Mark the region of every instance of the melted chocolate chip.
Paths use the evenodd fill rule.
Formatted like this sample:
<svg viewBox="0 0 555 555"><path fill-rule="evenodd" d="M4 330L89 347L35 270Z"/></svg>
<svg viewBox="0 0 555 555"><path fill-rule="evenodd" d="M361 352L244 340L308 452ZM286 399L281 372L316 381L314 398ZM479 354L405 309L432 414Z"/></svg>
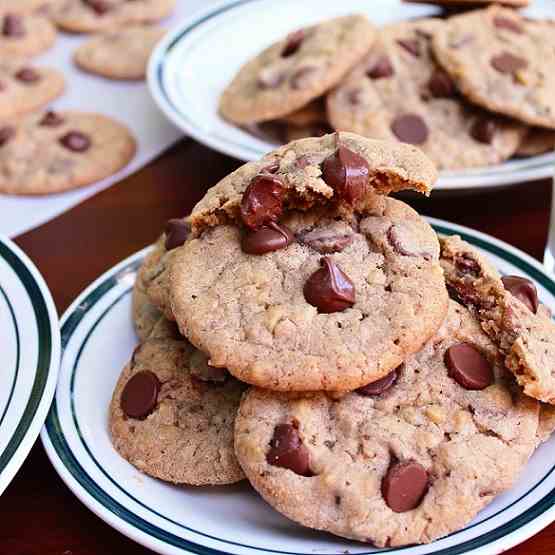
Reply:
<svg viewBox="0 0 555 555"><path fill-rule="evenodd" d="M183 245L186 241L190 232L190 227L188 223L181 219L170 219L167 223L165 229L166 240L165 241L165 247L168 252Z"/></svg>
<svg viewBox="0 0 555 555"><path fill-rule="evenodd" d="M484 389L493 383L494 379L493 372L490 363L478 349L469 343L459 343L450 347L445 354L445 364L447 365L449 376L466 389L471 390L480 390Z"/></svg>
<svg viewBox="0 0 555 555"><path fill-rule="evenodd" d="M61 145L74 152L85 152L90 148L91 142L88 136L78 131L71 131L62 137L61 137L59 141Z"/></svg>
<svg viewBox="0 0 555 555"><path fill-rule="evenodd" d="M331 155L325 159L322 165L322 177L326 184L333 188L337 195L348 203L353 204L361 199L367 190L369 181L369 169L368 162L360 155L343 146L339 146L337 150Z"/></svg>
<svg viewBox="0 0 555 555"><path fill-rule="evenodd" d="M396 42L414 57L420 57L420 46L418 40L414 39L400 39Z"/></svg>
<svg viewBox="0 0 555 555"><path fill-rule="evenodd" d="M288 469L301 476L309 477L313 475L310 469L310 458L309 453L301 438L297 429L292 424L281 424L276 426L274 432L266 458L268 464Z"/></svg>
<svg viewBox="0 0 555 555"><path fill-rule="evenodd" d="M142 371L133 375L123 389L120 400L120 406L125 415L130 418L139 419L144 419L153 411L157 403L157 398L160 388L160 383L156 375L149 371Z"/></svg>
<svg viewBox="0 0 555 555"><path fill-rule="evenodd" d="M57 113L53 111L49 111L44 114L38 125L48 127L58 127L64 123L64 119Z"/></svg>
<svg viewBox="0 0 555 555"><path fill-rule="evenodd" d="M433 97L440 98L447 98L455 96L456 90L454 83L450 76L444 71L440 69L436 69L432 75L428 83L428 87Z"/></svg>
<svg viewBox="0 0 555 555"><path fill-rule="evenodd" d="M508 30L521 35L524 31L521 25L516 20L509 18L501 16L496 16L493 20L495 27Z"/></svg>
<svg viewBox="0 0 555 555"><path fill-rule="evenodd" d="M350 279L335 263L330 257L323 257L321 260L322 267L311 275L305 284L303 292L307 302L318 309L322 313L331 313L340 312L353 306L355 302L355 290L354 285Z"/></svg>
<svg viewBox="0 0 555 555"><path fill-rule="evenodd" d="M390 467L382 482L382 494L387 505L395 512L400 513L412 510L419 506L429 487L428 476L427 472L423 466L414 461L407 461L405 462L397 462Z"/></svg>
<svg viewBox="0 0 555 555"><path fill-rule="evenodd" d="M22 17L18 15L12 14L8 14L4 16L2 30L2 34L7 37L15 38L24 36L26 33Z"/></svg>
<svg viewBox="0 0 555 555"><path fill-rule="evenodd" d="M342 251L353 242L354 236L352 233L340 233L332 229L327 229L317 229L303 234L299 237L299 241L321 254L329 254Z"/></svg>
<svg viewBox="0 0 555 555"><path fill-rule="evenodd" d="M398 369L395 369L383 378L371 383L356 390L359 395L366 396L377 396L381 394L390 388L394 385L398 378Z"/></svg>
<svg viewBox="0 0 555 555"><path fill-rule="evenodd" d="M105 0L82 0L87 5L98 15L103 15L110 11L113 7Z"/></svg>
<svg viewBox="0 0 555 555"><path fill-rule="evenodd" d="M497 125L495 121L491 118L483 117L485 118L480 118L475 121L470 130L471 136L477 141L484 144L491 144L495 136Z"/></svg>
<svg viewBox="0 0 555 555"><path fill-rule="evenodd" d="M11 126L5 126L0 128L0 147L4 146L5 144L9 142L10 139L14 137L15 133L15 128Z"/></svg>
<svg viewBox="0 0 555 555"><path fill-rule="evenodd" d="M378 58L367 74L371 79L376 80L390 77L394 75L394 69L388 57L386 56L382 56Z"/></svg>
<svg viewBox="0 0 555 555"><path fill-rule="evenodd" d="M405 114L396 118L391 125L391 129L395 136L402 142L418 145L425 143L428 138L429 132L428 127L423 119L419 115L413 114Z"/></svg>
<svg viewBox="0 0 555 555"><path fill-rule="evenodd" d="M530 311L536 314L539 306L539 303L537 291L535 284L531 281L525 278L518 276L503 276L502 281L506 290L507 290L526 305Z"/></svg>
<svg viewBox="0 0 555 555"><path fill-rule="evenodd" d="M467 255L462 255L457 257L455 261L455 265L460 274L465 275L469 274L478 277L481 273L481 269L479 263L475 260L471 258Z"/></svg>
<svg viewBox="0 0 555 555"><path fill-rule="evenodd" d="M242 220L247 227L254 229L267 224L273 221L277 221L281 215L283 207L283 198L285 191L283 184L278 178L271 175L263 174L255 177L248 186L243 195L240 210Z"/></svg>
<svg viewBox="0 0 555 555"><path fill-rule="evenodd" d="M270 223L255 230L251 230L243 237L242 244L242 249L244 253L255 255L260 255L286 248L290 244L295 240L294 235L288 227L280 225L275 222Z"/></svg>
<svg viewBox="0 0 555 555"><path fill-rule="evenodd" d="M514 55L508 52L503 52L503 53L493 57L490 63L494 69L501 73L511 73L513 74L518 71L527 67L528 63L526 59Z"/></svg>
<svg viewBox="0 0 555 555"><path fill-rule="evenodd" d="M35 70L31 68L22 68L15 74L15 78L21 82L26 83L33 83L37 82L41 79L41 75Z"/></svg>
<svg viewBox="0 0 555 555"><path fill-rule="evenodd" d="M300 29L290 34L286 39L286 43L281 54L281 56L285 58L291 56L297 52L305 38L305 33L303 29Z"/></svg>

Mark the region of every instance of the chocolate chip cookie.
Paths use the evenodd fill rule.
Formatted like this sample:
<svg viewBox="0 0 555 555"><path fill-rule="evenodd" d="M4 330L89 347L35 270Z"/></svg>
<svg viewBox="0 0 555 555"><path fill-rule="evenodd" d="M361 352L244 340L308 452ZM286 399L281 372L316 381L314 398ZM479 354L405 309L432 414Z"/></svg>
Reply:
<svg viewBox="0 0 555 555"><path fill-rule="evenodd" d="M395 140L416 145L424 151L440 169L456 169L494 165L512 156L518 147L525 132L524 125L469 105L459 94L452 78L440 68L433 58L431 50L432 36L446 25L442 19L426 19L392 25L381 30L368 56L358 65L338 88L327 96L329 122L338 130L352 131L368 137L386 140Z"/></svg>
<svg viewBox="0 0 555 555"><path fill-rule="evenodd" d="M137 26L132 26L99 35L82 44L75 52L74 59L76 64L85 71L112 79L121 80L141 80L145 77L148 60L153 49L165 33L165 30L157 27Z"/></svg>
<svg viewBox="0 0 555 555"><path fill-rule="evenodd" d="M467 7L469 8L485 6L495 4L503 5L509 7L524 7L530 5L530 0L403 0L412 3L424 3L441 5L447 7Z"/></svg>
<svg viewBox="0 0 555 555"><path fill-rule="evenodd" d="M217 485L233 483L245 478L234 454L233 435L234 423L244 386L234 379L223 369L215 369L208 366L206 357L178 335L175 325L162 319L154 329L150 337L136 349L131 360L125 368L116 386L110 408L110 427L113 445L121 455L140 470L154 477L173 483L195 485Z"/></svg>
<svg viewBox="0 0 555 555"><path fill-rule="evenodd" d="M19 195L41 195L69 190L95 182L114 174L125 166L133 158L136 148L135 141L128 130L122 125L113 120L102 115L70 111L57 113L49 112L27 116L19 123L0 125L0 192Z"/></svg>
<svg viewBox="0 0 555 555"><path fill-rule="evenodd" d="M0 0L0 15L3 15L7 13L24 14L30 14L37 13L41 16L43 12L47 12L50 7L57 3L59 4L62 0Z"/></svg>
<svg viewBox="0 0 555 555"><path fill-rule="evenodd" d="M70 32L82 33L101 32L114 28L120 28L128 24L139 23L147 23L157 21L170 15L175 6L176 0L65 0L51 12L51 16L59 27Z"/></svg>
<svg viewBox="0 0 555 555"><path fill-rule="evenodd" d="M475 313L485 331L498 346L505 358L505 365L515 376L527 395L555 405L555 324L552 319L550 310L539 302L536 287L529 279L518 276L500 276L476 250L457 236L441 239L441 264L444 269L446 281L452 295Z"/></svg>
<svg viewBox="0 0 555 555"><path fill-rule="evenodd" d="M536 21L524 18L516 11L495 6L485 10L474 11L448 19L445 25L434 34L433 42L434 52L438 61L453 79L461 92L473 102L495 112L507 115L532 125L555 128L555 74L549 68L555 67L555 36L553 24L547 21Z"/></svg>
<svg viewBox="0 0 555 555"><path fill-rule="evenodd" d="M497 361L497 350L470 312L451 300L447 318L438 332L421 351L410 357L382 382L365 387L339 398L320 393L297 395L252 389L244 397L236 420L235 435L236 454L247 478L268 503L292 520L307 526L383 547L391 547L430 542L463 527L499 494L511 487L536 446L539 404L520 393L512 378Z"/></svg>
<svg viewBox="0 0 555 555"><path fill-rule="evenodd" d="M43 67L36 67L26 63L7 60L1 60L0 65L0 118L5 121L19 115L36 110L49 103L62 94L65 86L65 82L62 73L54 69Z"/></svg>
<svg viewBox="0 0 555 555"><path fill-rule="evenodd" d="M25 58L37 55L49 49L54 43L56 39L56 30L49 20L39 16L8 12L4 13L0 12L0 59L5 60L12 60L14 57Z"/></svg>
<svg viewBox="0 0 555 555"><path fill-rule="evenodd" d="M260 161L246 164L208 192L191 214L192 236L173 256L170 266L170 288L172 311L185 337L210 356L213 366L228 368L233 375L248 383L275 390L350 390L381 378L424 344L440 325L447 309L447 294L438 260L438 240L429 225L406 204L375 193L369 185L377 178L377 191L404 188L427 182L414 168L424 165L423 155L405 145L369 141L350 134L298 141L271 153Z"/></svg>
<svg viewBox="0 0 555 555"><path fill-rule="evenodd" d="M237 124L246 124L280 118L301 108L337 84L346 73L366 54L374 39L375 31L368 19L360 14L329 20L309 28L297 30L265 50L252 60L245 64L224 91L220 100L220 112L224 118Z"/></svg>

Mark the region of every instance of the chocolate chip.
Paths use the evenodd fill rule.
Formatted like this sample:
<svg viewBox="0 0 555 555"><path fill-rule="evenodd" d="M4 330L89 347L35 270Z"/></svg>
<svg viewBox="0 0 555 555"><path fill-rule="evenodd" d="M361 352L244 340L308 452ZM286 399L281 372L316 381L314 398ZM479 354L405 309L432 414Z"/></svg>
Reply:
<svg viewBox="0 0 555 555"><path fill-rule="evenodd" d="M405 462L397 462L390 467L382 482L382 494L387 505L395 512L400 513L412 510L419 506L428 489L429 484L427 471L423 466L414 461L407 461Z"/></svg>
<svg viewBox="0 0 555 555"><path fill-rule="evenodd" d="M470 130L470 135L477 141L484 144L491 144L495 136L497 125L495 121L491 118L483 117L485 118L480 118L475 121Z"/></svg>
<svg viewBox="0 0 555 555"><path fill-rule="evenodd" d="M61 145L74 152L84 152L88 150L91 146L91 142L88 136L78 131L71 131L62 137L61 137L59 141Z"/></svg>
<svg viewBox="0 0 555 555"><path fill-rule="evenodd" d="M424 120L419 115L413 114L405 114L397 117L391 124L391 129L394 134L400 141L411 144L419 145L425 143L428 138L429 132L428 128Z"/></svg>
<svg viewBox="0 0 555 555"><path fill-rule="evenodd" d="M282 51L281 56L285 58L291 56L296 53L299 49L305 37L305 33L303 29L300 29L288 35L286 39L286 43Z"/></svg>
<svg viewBox="0 0 555 555"><path fill-rule="evenodd" d="M53 111L49 111L44 114L42 119L40 120L39 125L49 127L58 127L64 123L64 119L57 113Z"/></svg>
<svg viewBox="0 0 555 555"><path fill-rule="evenodd" d="M433 97L440 98L446 98L453 97L456 93L456 89L453 81L449 75L444 71L440 69L436 69L432 75L428 83L428 87Z"/></svg>
<svg viewBox="0 0 555 555"><path fill-rule="evenodd" d="M335 263L330 257L324 257L320 260L322 267L311 275L306 282L303 290L306 301L317 308L322 313L331 313L340 312L353 306L355 302L355 290L354 285L350 279Z"/></svg>
<svg viewBox="0 0 555 555"><path fill-rule="evenodd" d="M528 62L523 58L514 55L508 52L503 52L503 53L493 57L490 63L494 69L501 73L514 73L519 70L526 68L528 66Z"/></svg>
<svg viewBox="0 0 555 555"><path fill-rule="evenodd" d="M15 128L11 126L5 126L0 128L0 147L4 146L15 135Z"/></svg>
<svg viewBox="0 0 555 555"><path fill-rule="evenodd" d="M314 66L302 66L293 73L290 79L290 84L293 89L298 90L306 88L322 70L318 67Z"/></svg>
<svg viewBox="0 0 555 555"><path fill-rule="evenodd" d="M356 390L359 395L366 396L377 396L381 394L387 390L394 385L398 378L398 369L395 369L383 378L371 383Z"/></svg>
<svg viewBox="0 0 555 555"><path fill-rule="evenodd" d="M522 27L518 22L513 19L501 16L496 16L493 20L494 25L498 28L509 30L513 32L521 35L524 31Z"/></svg>
<svg viewBox="0 0 555 555"><path fill-rule="evenodd" d="M123 389L120 400L120 406L125 415L131 418L138 419L144 419L153 411L157 403L157 398L160 388L160 383L156 375L149 371L142 371L133 375Z"/></svg>
<svg viewBox="0 0 555 555"><path fill-rule="evenodd" d="M251 230L243 237L242 244L242 249L244 253L255 255L260 255L286 248L290 244L294 241L294 236L290 229L285 226L277 224L276 222L271 222L267 225L263 226L256 230Z"/></svg>
<svg viewBox="0 0 555 555"><path fill-rule="evenodd" d="M310 469L310 458L308 450L303 443L298 431L292 424L281 424L276 426L274 432L266 458L268 464L288 469L299 475L307 477L314 476Z"/></svg>
<svg viewBox="0 0 555 555"><path fill-rule="evenodd" d="M394 69L388 57L386 56L380 56L376 61L372 67L367 73L370 78L376 80L393 76L394 74Z"/></svg>
<svg viewBox="0 0 555 555"><path fill-rule="evenodd" d="M528 307L530 311L536 314L539 306L539 301L536 287L534 283L528 279L518 276L505 276L501 278L505 287L510 293L521 301Z"/></svg>
<svg viewBox="0 0 555 555"><path fill-rule="evenodd" d="M12 37L12 38L24 36L26 33L22 17L18 15L12 14L8 14L4 16L3 23L2 34L7 37Z"/></svg>
<svg viewBox="0 0 555 555"><path fill-rule="evenodd" d="M266 225L270 222L278 220L282 212L285 189L281 181L277 177L262 174L254 177L243 194L240 210L242 219L245 225L251 229L255 229L261 226Z"/></svg>
<svg viewBox="0 0 555 555"><path fill-rule="evenodd" d="M299 241L321 254L329 254L342 251L353 242L354 237L352 233L340 233L333 229L316 229L307 233L303 234L299 237Z"/></svg>
<svg viewBox="0 0 555 555"><path fill-rule="evenodd" d="M416 57L420 57L420 45L417 39L400 39L396 41L399 45L412 55Z"/></svg>
<svg viewBox="0 0 555 555"><path fill-rule="evenodd" d="M33 83L37 82L41 79L41 75L38 72L31 68L22 68L15 74L15 78L20 81L24 83Z"/></svg>
<svg viewBox="0 0 555 555"><path fill-rule="evenodd" d="M445 354L445 363L449 370L448 374L452 378L464 388L470 390L481 390L492 384L494 380L493 372L490 363L485 357L477 348L470 344L461 342L450 347Z"/></svg>
<svg viewBox="0 0 555 555"><path fill-rule="evenodd" d="M337 195L348 203L353 204L361 199L367 190L369 181L369 168L368 163L363 157L344 146L340 145L334 153L326 158L322 165L322 179L335 191Z"/></svg>
<svg viewBox="0 0 555 555"><path fill-rule="evenodd" d="M98 15L103 15L110 11L113 7L105 0L82 0L87 5Z"/></svg>
<svg viewBox="0 0 555 555"><path fill-rule="evenodd" d="M188 238L190 231L190 227L188 223L181 219L171 219L166 223L165 230L166 239L165 242L165 249L169 251L182 246Z"/></svg>
<svg viewBox="0 0 555 555"><path fill-rule="evenodd" d="M468 255L463 254L463 255L457 257L455 261L455 265L460 274L466 275L470 274L476 277L480 276L481 270L479 263Z"/></svg>

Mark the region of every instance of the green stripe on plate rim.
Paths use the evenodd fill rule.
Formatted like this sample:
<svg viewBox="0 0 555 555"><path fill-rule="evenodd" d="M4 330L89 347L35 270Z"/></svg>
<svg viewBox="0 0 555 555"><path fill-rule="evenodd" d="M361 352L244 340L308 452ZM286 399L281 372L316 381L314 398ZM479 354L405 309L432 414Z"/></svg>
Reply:
<svg viewBox="0 0 555 555"><path fill-rule="evenodd" d="M15 389L20 368L20 358L21 354L20 343L20 335L15 313L14 309L11 302L2 286L0 286L0 294L4 299L8 308L14 329L16 342L16 357L15 370L7 402L0 418L0 429L11 403Z"/></svg>
<svg viewBox="0 0 555 555"><path fill-rule="evenodd" d="M39 352L35 377L27 403L18 425L4 450L0 456L0 474L6 468L23 440L32 422L44 392L48 378L52 354L52 337L48 309L41 291L32 274L26 266L6 244L0 241L0 255L18 276L30 299L33 307L37 327L39 346Z"/></svg>
<svg viewBox="0 0 555 555"><path fill-rule="evenodd" d="M56 400L48 416L45 426L50 440L59 458L80 486L95 500L111 513L136 529L166 544L200 555L212 555L226 552L207 547L182 538L153 525L112 498L90 478L72 452L66 440L59 420ZM554 489L519 516L499 527L478 537L460 544L434 552L434 555L460 555L493 542L517 530L545 512L555 505L555 489ZM457 234L470 243L509 262L532 277L555 296L555 283L544 274L526 261L494 244L475 236L437 224L432 225L437 233L447 235ZM62 329L62 350L66 347L80 321L102 296L121 282L119 278L122 273L128 273L130 268L126 266L117 275L113 275L88 294L77 310L69 316ZM147 507L124 490L106 474L85 443L76 420L72 396L71 402L73 416L79 438L92 460L111 483L131 499L157 516L198 535L239 547L285 555L302 555L298 553L268 549L229 541L208 535L175 522ZM73 367L70 387L73 391L74 373L81 353L86 342L96 327L111 309L117 303L130 292L130 288L117 297L103 313L88 333L82 345ZM509 506L474 526L481 524L507 510L533 491L555 471L555 464L548 473L531 489ZM374 553L392 553L401 551L404 547L378 551L362 552L357 555L370 555ZM140 261L134 261L133 270L140 266Z"/></svg>

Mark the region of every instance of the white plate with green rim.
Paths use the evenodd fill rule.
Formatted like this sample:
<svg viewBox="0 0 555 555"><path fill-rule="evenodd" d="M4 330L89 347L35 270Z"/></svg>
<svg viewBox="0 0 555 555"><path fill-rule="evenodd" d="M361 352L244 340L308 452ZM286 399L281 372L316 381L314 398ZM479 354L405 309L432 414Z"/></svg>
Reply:
<svg viewBox="0 0 555 555"><path fill-rule="evenodd" d="M60 337L57 313L50 293L42 277L30 259L9 239L0 235L0 333L2 349L0 400L0 494L4 491L21 466L38 436L45 419L54 394L60 358Z"/></svg>
<svg viewBox="0 0 555 555"><path fill-rule="evenodd" d="M351 13L364 13L378 25L401 20L438 14L439 9L431 5L406 3L401 0L297 0L226 0L214 4L183 22L163 39L151 57L148 78L151 94L165 115L186 133L207 146L245 161L256 160L277 146L269 137L256 136L223 120L218 113L219 96L242 64L262 50L294 29L340 15ZM483 190L552 176L555 160L555 152L539 156L511 161L491 167L451 172L443 172L434 190ZM531 7L523 12L531 17L546 17L555 19L555 2L551 0L534 0Z"/></svg>
<svg viewBox="0 0 555 555"><path fill-rule="evenodd" d="M41 437L50 459L62 478L83 503L117 530L158 553L175 555L189 553L212 555L223 553L242 555L360 555L381 552L403 555L457 555L461 554L488 555L499 553L523 541L555 520L555 464L552 455L555 444L555 436L535 453L515 487L498 498L464 529L430 545L381 550L302 528L282 517L263 502L246 483L228 487L208 488L191 488L171 486L143 475L118 455L111 445L107 423L108 407L117 378L137 343L131 319L131 293L137 269L146 253L146 249L129 258L101 277L79 296L62 319L62 360L57 392ZM542 301L555 311L555 282L536 261L514 248L489 236L439 220L431 220L437 232L445 234L458 233L488 255L501 272L526 276L535 281Z"/></svg>

